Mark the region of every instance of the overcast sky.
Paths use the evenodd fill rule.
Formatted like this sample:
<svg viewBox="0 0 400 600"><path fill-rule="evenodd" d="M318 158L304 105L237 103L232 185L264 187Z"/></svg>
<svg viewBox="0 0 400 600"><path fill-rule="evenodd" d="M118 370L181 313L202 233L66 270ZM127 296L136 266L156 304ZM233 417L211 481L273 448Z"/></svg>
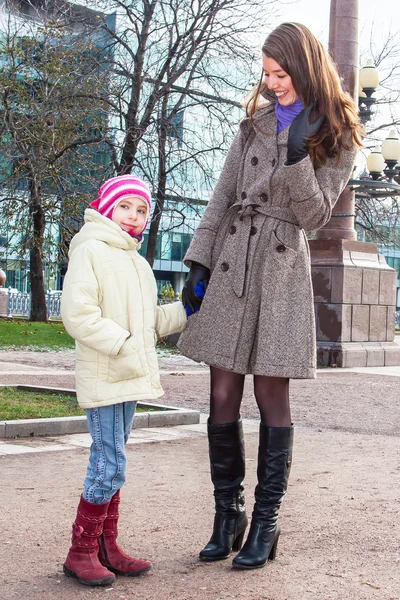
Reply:
<svg viewBox="0 0 400 600"><path fill-rule="evenodd" d="M398 0L359 0L360 36L360 46L365 49L368 45L372 26L374 30L374 37L384 39L390 34L394 34L400 30L400 13ZM278 9L281 15L276 22L291 21L296 21L307 25L326 45L328 42L329 21L330 7L330 0L280 0Z"/></svg>

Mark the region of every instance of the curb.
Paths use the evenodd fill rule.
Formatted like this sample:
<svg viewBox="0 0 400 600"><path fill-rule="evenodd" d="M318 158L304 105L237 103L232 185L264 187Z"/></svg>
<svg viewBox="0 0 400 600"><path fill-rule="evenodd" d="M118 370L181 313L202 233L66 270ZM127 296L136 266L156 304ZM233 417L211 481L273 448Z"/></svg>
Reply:
<svg viewBox="0 0 400 600"><path fill-rule="evenodd" d="M71 417L62 417L35 419L28 419L0 421L0 439L22 437L53 436L81 433L88 433L86 416L73 416ZM135 414L133 429L196 424L200 423L200 410L186 409L148 402L137 401L137 406L143 408L152 408L152 412ZM76 391L72 389L41 386L32 386L20 384L7 384L0 387L12 387L26 391L59 392L76 396Z"/></svg>

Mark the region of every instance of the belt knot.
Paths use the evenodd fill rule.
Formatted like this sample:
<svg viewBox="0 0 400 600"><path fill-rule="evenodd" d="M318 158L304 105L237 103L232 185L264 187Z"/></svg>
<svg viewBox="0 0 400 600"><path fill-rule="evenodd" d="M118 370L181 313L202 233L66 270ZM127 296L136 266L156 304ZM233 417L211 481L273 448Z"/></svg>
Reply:
<svg viewBox="0 0 400 600"><path fill-rule="evenodd" d="M256 211L257 204L248 204L245 206L242 205L238 212L239 218L242 222L244 218L249 216L251 217L258 213L257 209Z"/></svg>

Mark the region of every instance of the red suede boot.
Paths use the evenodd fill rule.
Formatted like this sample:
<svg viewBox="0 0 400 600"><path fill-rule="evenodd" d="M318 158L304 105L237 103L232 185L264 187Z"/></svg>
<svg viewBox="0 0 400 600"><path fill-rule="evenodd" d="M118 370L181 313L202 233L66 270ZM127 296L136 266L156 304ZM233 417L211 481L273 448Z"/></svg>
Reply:
<svg viewBox="0 0 400 600"><path fill-rule="evenodd" d="M148 571L151 567L151 562L131 557L124 552L118 545L116 541L118 534L118 525L119 513L118 509L120 501L120 491L118 490L111 500L108 510L107 516L104 522L103 531L99 541L99 559L102 565L117 575L137 576Z"/></svg>
<svg viewBox="0 0 400 600"><path fill-rule="evenodd" d="M72 527L72 544L65 562L63 568L65 575L77 578L80 583L90 586L97 586L108 585L112 583L116 580L115 575L105 568L99 561L98 552L99 546L98 541L103 529L103 524L107 514L108 508L110 503L100 504L89 503L81 497L75 521Z"/></svg>

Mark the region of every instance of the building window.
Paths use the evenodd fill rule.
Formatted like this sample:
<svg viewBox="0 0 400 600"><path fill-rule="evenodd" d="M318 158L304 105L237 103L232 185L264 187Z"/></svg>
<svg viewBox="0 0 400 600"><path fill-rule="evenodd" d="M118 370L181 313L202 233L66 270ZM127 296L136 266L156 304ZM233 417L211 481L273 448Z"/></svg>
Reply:
<svg viewBox="0 0 400 600"><path fill-rule="evenodd" d="M155 260L162 260L160 259L165 257L163 256L162 258L161 253L162 246L161 243L161 236L158 236L156 245L155 256Z"/></svg>
<svg viewBox="0 0 400 600"><path fill-rule="evenodd" d="M182 261L190 245L191 241L193 237L193 234L182 234Z"/></svg>
<svg viewBox="0 0 400 600"><path fill-rule="evenodd" d="M146 256L148 244L148 240L149 236L148 233L144 233L142 243L139 252L139 254L143 256L144 257Z"/></svg>
<svg viewBox="0 0 400 600"><path fill-rule="evenodd" d="M184 108L176 113L170 118L167 128L167 134L170 138L174 138L178 140L178 146L182 147L183 135Z"/></svg>
<svg viewBox="0 0 400 600"><path fill-rule="evenodd" d="M192 236L191 234L173 233L171 241L171 260L181 262L183 259L191 242Z"/></svg>
<svg viewBox="0 0 400 600"><path fill-rule="evenodd" d="M171 260L174 261L179 261L181 260L182 248L182 238L181 234L177 233L173 233L172 235L171 246Z"/></svg>

